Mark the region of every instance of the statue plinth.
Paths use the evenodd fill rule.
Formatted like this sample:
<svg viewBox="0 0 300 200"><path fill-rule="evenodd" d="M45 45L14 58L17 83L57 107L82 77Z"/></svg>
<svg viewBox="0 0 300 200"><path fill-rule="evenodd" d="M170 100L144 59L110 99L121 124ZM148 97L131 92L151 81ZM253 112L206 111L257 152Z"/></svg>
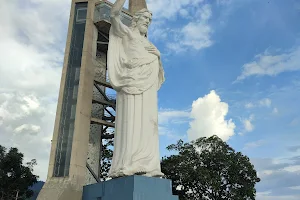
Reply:
<svg viewBox="0 0 300 200"><path fill-rule="evenodd" d="M122 200L168 200L178 200L177 196L172 195L172 188L170 180L158 178L141 176L128 176L94 184L85 186L83 190L83 200Z"/></svg>

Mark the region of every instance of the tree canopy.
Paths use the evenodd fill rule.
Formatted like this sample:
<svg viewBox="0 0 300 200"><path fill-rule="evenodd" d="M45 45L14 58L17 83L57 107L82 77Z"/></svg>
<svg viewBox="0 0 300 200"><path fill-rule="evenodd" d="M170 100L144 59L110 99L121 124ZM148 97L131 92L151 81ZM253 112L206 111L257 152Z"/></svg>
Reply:
<svg viewBox="0 0 300 200"><path fill-rule="evenodd" d="M33 167L37 164L35 159L30 161L23 165L23 159L24 155L19 152L17 148L10 148L8 152L4 147L0 145L0 200L13 200L11 199L25 200L33 195L33 191L28 188L37 182L38 176L33 174Z"/></svg>
<svg viewBox="0 0 300 200"><path fill-rule="evenodd" d="M177 144L172 144L166 148L170 151L176 151L175 155L168 156L163 158L161 163L163 172L167 178L172 180L173 193L180 196L180 200L219 200L223 199L230 200L254 200L256 195L255 184L260 181L255 170L248 157L239 152L237 152L217 136L213 136L208 138L203 137L189 143L185 143L180 139Z"/></svg>

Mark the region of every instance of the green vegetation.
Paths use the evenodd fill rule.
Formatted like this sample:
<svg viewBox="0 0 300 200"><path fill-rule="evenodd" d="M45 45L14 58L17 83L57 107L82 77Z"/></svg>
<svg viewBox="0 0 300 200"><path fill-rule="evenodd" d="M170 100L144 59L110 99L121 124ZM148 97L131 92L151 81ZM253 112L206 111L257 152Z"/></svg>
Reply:
<svg viewBox="0 0 300 200"><path fill-rule="evenodd" d="M33 168L37 163L35 159L32 160L24 165L23 160L24 155L19 152L17 148L10 148L8 152L4 147L0 145L0 200L24 200L31 197L33 194L33 190L29 189L33 184L37 183L38 176L33 174Z"/></svg>

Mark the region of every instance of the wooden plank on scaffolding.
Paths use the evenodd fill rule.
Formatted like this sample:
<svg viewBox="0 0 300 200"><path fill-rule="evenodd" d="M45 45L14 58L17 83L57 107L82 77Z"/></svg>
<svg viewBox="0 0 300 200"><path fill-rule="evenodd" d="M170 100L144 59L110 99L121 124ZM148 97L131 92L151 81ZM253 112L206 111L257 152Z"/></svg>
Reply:
<svg viewBox="0 0 300 200"><path fill-rule="evenodd" d="M94 82L97 84L102 85L109 88L113 89L110 83L103 80L101 80L95 77Z"/></svg>
<svg viewBox="0 0 300 200"><path fill-rule="evenodd" d="M98 99L93 99L92 101L93 103L97 103L103 105L111 106L111 107L115 108L116 104L112 102Z"/></svg>
<svg viewBox="0 0 300 200"><path fill-rule="evenodd" d="M103 125L109 127L115 127L115 124L111 122L109 122L99 119L95 118L91 118L91 122L92 124L96 124Z"/></svg>

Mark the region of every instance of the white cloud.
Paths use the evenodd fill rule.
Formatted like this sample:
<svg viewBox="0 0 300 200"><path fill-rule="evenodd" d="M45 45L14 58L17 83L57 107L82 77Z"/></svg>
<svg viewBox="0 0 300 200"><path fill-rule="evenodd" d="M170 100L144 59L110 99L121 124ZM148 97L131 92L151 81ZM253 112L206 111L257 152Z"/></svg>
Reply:
<svg viewBox="0 0 300 200"><path fill-rule="evenodd" d="M270 107L271 105L271 100L269 98L265 98L265 99L260 100L259 105L260 103L260 106Z"/></svg>
<svg viewBox="0 0 300 200"><path fill-rule="evenodd" d="M183 36L182 40L181 45L188 47L192 47L197 50L198 50L209 47L213 44L212 40L210 39L212 31L211 27L204 22L200 21L198 22L191 22L184 27L183 28L181 32L182 36Z"/></svg>
<svg viewBox="0 0 300 200"><path fill-rule="evenodd" d="M54 122L56 103L55 101L50 101L47 99L43 99L40 97L29 95L29 96L17 92L11 95L0 94L1 103L0 104L0 115L2 122L0 125L0 144L8 148L13 147L17 147L25 155L25 161L35 158L37 159L38 165L35 169L35 171L44 181L47 174L49 154L50 152L50 144ZM34 107L34 109L28 109L22 110L22 108L28 108L28 103L23 99L28 99L31 98L35 99L39 102L38 107ZM35 150L39 149L39 151Z"/></svg>
<svg viewBox="0 0 300 200"><path fill-rule="evenodd" d="M189 23L177 30L175 34L174 35L174 40L168 43L167 46L170 49L178 53L186 50L191 47L194 49L198 50L209 47L214 43L211 39L211 34L213 33L213 29L211 27L208 23L208 20L211 18L212 14L211 7L208 3L198 8L197 12L195 14L195 20L190 21Z"/></svg>
<svg viewBox="0 0 300 200"><path fill-rule="evenodd" d="M167 38L168 36L168 32L171 30L166 29L168 30L165 30L157 28L158 29L152 29L151 35L149 35L149 37L154 39L155 40L157 39L162 40Z"/></svg>
<svg viewBox="0 0 300 200"><path fill-rule="evenodd" d="M244 147L245 150L253 148L256 148L261 146L266 143L265 142L264 140L257 140L259 141L250 142L245 144Z"/></svg>
<svg viewBox="0 0 300 200"><path fill-rule="evenodd" d="M272 103L271 99L267 98L263 98L265 99L262 99L256 102L249 102L245 104L245 108L250 109L256 107L270 107Z"/></svg>
<svg viewBox="0 0 300 200"><path fill-rule="evenodd" d="M246 102L245 107L249 109L250 108L252 108L256 106L252 103L247 103Z"/></svg>
<svg viewBox="0 0 300 200"><path fill-rule="evenodd" d="M168 40L166 44L167 49L177 53L185 51L191 48L197 50L209 47L213 44L211 37L213 30L209 23L209 21L212 15L211 4L203 4L204 0L180 0L182 1L166 0L163 1L159 0L149 0L148 5L149 9L153 11L154 20L152 26L150 26L150 37L156 40L157 38L164 39L168 36ZM183 25L177 23L173 27L172 23L178 19L176 18L181 18L188 19L187 23ZM166 24L168 24L168 28L166 28Z"/></svg>
<svg viewBox="0 0 300 200"><path fill-rule="evenodd" d="M289 187L290 189L295 190L300 190L300 185L298 186Z"/></svg>
<svg viewBox="0 0 300 200"><path fill-rule="evenodd" d="M228 5L232 3L234 1L232 0L217 0L217 4L220 5Z"/></svg>
<svg viewBox="0 0 300 200"><path fill-rule="evenodd" d="M190 123L190 128L188 131L188 136L189 140L194 140L200 137L208 137L214 135L218 136L225 141L235 134L234 133L235 125L232 119L226 120L225 118L228 112L228 103L222 102L218 94L213 90L209 94L204 96L203 98L199 98L193 102L191 114L192 120Z"/></svg>
<svg viewBox="0 0 300 200"><path fill-rule="evenodd" d="M257 192L257 196L265 196L271 194L271 191L266 191L262 192Z"/></svg>
<svg viewBox="0 0 300 200"><path fill-rule="evenodd" d="M160 109L158 115L159 120L159 124L163 124L167 123L181 120L182 121L186 121L186 119L190 116L190 112L188 111L173 110L167 109Z"/></svg>
<svg viewBox="0 0 300 200"><path fill-rule="evenodd" d="M299 179L300 175L299 170L300 169L298 164L300 160L298 156L294 157L280 158L252 158L251 161L258 173L258 177L262 180L256 185L257 193L257 199L262 200L296 200L300 198L299 193L294 193L297 191L290 191L293 190L297 190L299 183Z"/></svg>
<svg viewBox="0 0 300 200"><path fill-rule="evenodd" d="M278 114L278 112L279 112L277 108L275 107L274 109L273 107L272 114Z"/></svg>
<svg viewBox="0 0 300 200"><path fill-rule="evenodd" d="M16 128L15 128L14 132L17 133L30 132L30 134L36 134L40 131L41 127L36 125L30 124L24 124L20 126Z"/></svg>
<svg viewBox="0 0 300 200"><path fill-rule="evenodd" d="M180 9L179 12L180 16L184 18L189 18L189 13L187 9Z"/></svg>
<svg viewBox="0 0 300 200"><path fill-rule="evenodd" d="M153 12L153 20L149 32L150 39L156 40L167 39L166 45L167 49L177 53L183 52L191 48L197 50L203 49L211 46L213 43L211 36L213 32L213 29L209 23L209 21L212 15L211 4L204 4L205 0L182 0L178 1L174 0L148 0L147 2L149 10ZM173 27L172 23L176 22L179 18L189 19L187 23L183 25L176 23Z"/></svg>
<svg viewBox="0 0 300 200"><path fill-rule="evenodd" d="M193 102L191 111L187 110L179 110L161 109L159 112L159 133L173 139L175 138L179 138L183 139L183 135L179 136L175 134L173 130L174 126L189 122L190 127L187 133L189 140L194 140L200 137L209 137L213 135L217 135L222 139L226 141L234 134L235 125L231 119L227 120L225 118L228 112L228 104L222 101L213 89L209 94L202 97Z"/></svg>
<svg viewBox="0 0 300 200"><path fill-rule="evenodd" d="M298 48L293 48L285 52L280 54L278 53L273 55L267 50L264 52L255 56L254 61L244 64L242 68L242 73L241 75L237 77L237 81L243 80L244 79L250 76L261 76L266 75L271 76L275 76L281 73L289 71L296 71L300 70L300 47L296 47Z"/></svg>
<svg viewBox="0 0 300 200"><path fill-rule="evenodd" d="M243 122L245 130L248 132L254 131L253 130L254 128L253 124L252 124L250 119L245 119Z"/></svg>
<svg viewBox="0 0 300 200"><path fill-rule="evenodd" d="M175 125L176 126L177 125L184 124L189 122L190 111L165 109L160 109L158 113L159 129L159 135L161 135L165 136L169 139L175 140L184 139L186 136L178 134L177 133Z"/></svg>
<svg viewBox="0 0 300 200"><path fill-rule="evenodd" d="M245 119L241 122L243 122L244 130L247 132L252 132L254 129L254 125L252 123L254 119L254 115L252 115L247 119Z"/></svg>
<svg viewBox="0 0 300 200"><path fill-rule="evenodd" d="M300 172L300 165L292 165L294 166L289 166L282 169L289 172Z"/></svg>
<svg viewBox="0 0 300 200"><path fill-rule="evenodd" d="M159 135L161 136L165 136L170 140L175 140L176 142L181 139L185 139L186 137L185 135L181 135L176 133L176 131L170 128L168 128L164 126L159 126Z"/></svg>
<svg viewBox="0 0 300 200"><path fill-rule="evenodd" d="M156 18L161 19L170 19L168 20L176 19L177 15L184 7L191 6L196 6L203 2L205 0L179 0L181 1L173 0L163 0L165 1L159 0L149 0L147 2L149 10L151 10L155 16Z"/></svg>
<svg viewBox="0 0 300 200"><path fill-rule="evenodd" d="M1 76L0 83L0 137L1 145L8 147L17 147L25 156L25 161L36 158L39 165L34 170L44 181L47 173L49 159L50 145L54 123L55 112L63 58L70 6L70 0L27 0L26 2L19 0L15 1L8 1L0 7L0 72Z"/></svg>

